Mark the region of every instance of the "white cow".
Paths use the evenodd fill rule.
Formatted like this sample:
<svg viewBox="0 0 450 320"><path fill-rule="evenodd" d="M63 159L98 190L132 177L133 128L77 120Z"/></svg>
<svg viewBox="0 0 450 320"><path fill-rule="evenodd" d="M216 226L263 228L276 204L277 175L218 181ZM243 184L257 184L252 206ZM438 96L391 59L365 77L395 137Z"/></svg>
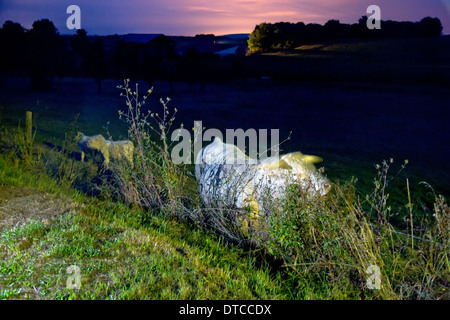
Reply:
<svg viewBox="0 0 450 320"><path fill-rule="evenodd" d="M93 136L86 136L82 133L78 131L76 138L81 151L81 161L84 161L85 155L86 152L99 151L103 158L103 164L107 167L109 163L111 158L118 160L125 158L133 168L133 158L134 146L132 142L128 140L116 141L107 140L100 134Z"/></svg>
<svg viewBox="0 0 450 320"><path fill-rule="evenodd" d="M196 158L195 173L199 188L199 194L205 205L210 207L233 206L240 208L250 208L253 214L264 213L264 200L268 197L275 199L282 199L286 194L286 185L291 184L298 184L310 194L326 195L331 187L329 181L315 169L314 163L321 162L321 158L296 152L280 156L271 157L258 161L247 156L234 145L224 143L216 136L214 141L200 151Z"/></svg>

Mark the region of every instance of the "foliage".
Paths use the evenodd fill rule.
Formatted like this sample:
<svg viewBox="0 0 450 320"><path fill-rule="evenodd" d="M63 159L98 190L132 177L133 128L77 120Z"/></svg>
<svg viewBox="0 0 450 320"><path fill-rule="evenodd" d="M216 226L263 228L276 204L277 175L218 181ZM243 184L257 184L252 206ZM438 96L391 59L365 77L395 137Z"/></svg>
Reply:
<svg viewBox="0 0 450 320"><path fill-rule="evenodd" d="M10 21L6 21L3 25L3 29L0 29L0 43L2 43L3 57L0 61L0 67L4 72L9 73L15 70L19 70L21 73L25 70L23 62L25 59L26 54L26 50L25 29L18 23Z"/></svg>
<svg viewBox="0 0 450 320"><path fill-rule="evenodd" d="M248 42L249 48L252 51L258 51L260 50L264 52L274 48L277 35L279 33L279 29L274 25L266 23L263 23L257 26L256 26L254 31L250 35Z"/></svg>
<svg viewBox="0 0 450 320"><path fill-rule="evenodd" d="M378 171L373 192L365 197L365 201L360 202L360 196L355 193L354 182L349 181L342 185L337 184L327 199L309 196L296 186L289 186L288 195L280 208L275 207L266 222L269 231L266 240L258 244L284 261L284 265L290 270L290 282L300 290L303 281L326 281L327 292L346 292L347 297L356 297L390 299L425 299L446 297L450 270L449 260L450 250L448 233L450 212L444 197L435 195L434 211L435 220L426 226L426 233L419 236L401 231L390 223L391 211L389 204L388 184L391 180L387 174L393 159L375 167ZM369 290L365 280L370 266L378 266L381 271L381 286L376 290ZM410 221L406 219L406 230Z"/></svg>
<svg viewBox="0 0 450 320"><path fill-rule="evenodd" d="M212 35L198 35L190 40L194 46L182 56L177 52L174 39L162 35L146 43L126 41L120 36L89 37L86 30L80 29L75 35L69 37L60 35L53 22L47 19L34 21L32 29L27 30L18 23L6 21L0 29L0 43L4 57L0 62L0 71L7 75L22 76L29 75L31 82L31 87L35 90L61 89L55 86L54 77L91 77L95 79L99 93L101 93L103 79L131 77L137 79L143 79L151 83L159 78L170 81L182 79L202 82L208 79L221 79L239 78L257 74L261 70L252 70L251 58L236 56L222 59L214 53L213 46L208 49L210 53L196 52L195 47L201 43L212 44L216 37ZM336 20L330 20L322 26L316 23L306 24L302 22L292 23L283 22L273 23L264 23L257 25L251 34L247 44L252 52L256 51L291 50L306 44L315 44L328 41L359 39L361 40L387 38L435 37L441 34L442 25L439 19L427 17L418 22L382 21L382 30L368 30L366 25L367 17L363 16L356 24L343 24ZM275 69L279 69L277 63L270 63ZM296 70L289 65L289 74ZM245 47L245 41L235 43ZM302 68L302 75L309 68ZM435 60L435 50L431 50L433 54ZM300 72L294 72L296 78ZM403 73L396 71L396 76ZM319 79L324 80L320 74Z"/></svg>
<svg viewBox="0 0 450 320"><path fill-rule="evenodd" d="M161 113L148 110L145 114L143 108L153 89L148 90L140 101L138 83L134 92L129 86L129 80L124 80L124 86L118 86L123 91L121 95L125 97L127 109L119 111L119 117L125 120L129 127L128 134L135 147L136 153L133 168L122 164L115 165L112 169L114 177L113 183L117 183L118 192L124 200L146 208L157 209L173 216L178 215L183 216L178 212L184 210L185 203L189 201L187 183L187 169L174 164L171 158L170 151L171 144L169 140L169 133L175 118L176 108L171 112L168 107L169 98L160 100L163 109Z"/></svg>
<svg viewBox="0 0 450 320"><path fill-rule="evenodd" d="M35 140L37 129L35 122L34 125L34 129L32 123L26 124L31 127L23 129L19 121L17 128L10 130L3 126L0 127L0 131L1 135L0 142L1 143L0 148L5 148L5 150L9 150L9 153L13 155L13 159L16 164L21 160L26 166L30 165L34 162L39 162L41 158L42 153L42 149L40 146L36 146L34 142Z"/></svg>
<svg viewBox="0 0 450 320"><path fill-rule="evenodd" d="M38 90L46 90L51 89L53 82L53 77L58 73L58 69L62 67L63 62L61 59L64 55L64 47L56 28L51 20L45 19L34 21L33 27L27 34L28 41L27 45L28 45L27 67L31 82L32 88Z"/></svg>
<svg viewBox="0 0 450 320"><path fill-rule="evenodd" d="M32 160L32 141L31 143L28 141L26 132L21 128L19 123L19 125L16 130L13 134L14 140L14 149L16 150L18 157L22 160L27 164L30 164ZM34 136L33 134L33 138L34 140Z"/></svg>
<svg viewBox="0 0 450 320"><path fill-rule="evenodd" d="M306 25L302 22L294 23L279 22L274 24L268 23L262 23L256 26L248 41L249 49L254 52L259 51L265 52L276 49L292 49L306 44L319 43L325 41L332 41L348 39L365 39L431 37L440 36L443 28L439 18L426 17L419 22L411 22L381 21L382 28L378 30L369 30L366 25L367 17L363 16L357 23L351 24L342 24L337 20L330 20L323 25L312 23Z"/></svg>

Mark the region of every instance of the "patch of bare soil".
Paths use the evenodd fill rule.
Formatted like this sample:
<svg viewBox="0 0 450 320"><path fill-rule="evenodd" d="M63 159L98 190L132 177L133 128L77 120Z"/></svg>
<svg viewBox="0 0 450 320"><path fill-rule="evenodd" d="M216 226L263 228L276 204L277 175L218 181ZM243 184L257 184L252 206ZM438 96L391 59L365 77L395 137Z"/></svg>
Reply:
<svg viewBox="0 0 450 320"><path fill-rule="evenodd" d="M46 224L64 214L69 212L74 213L80 205L67 197L51 195L40 191L29 188L10 186L0 186L0 231L11 228L20 227L33 221L40 221Z"/></svg>

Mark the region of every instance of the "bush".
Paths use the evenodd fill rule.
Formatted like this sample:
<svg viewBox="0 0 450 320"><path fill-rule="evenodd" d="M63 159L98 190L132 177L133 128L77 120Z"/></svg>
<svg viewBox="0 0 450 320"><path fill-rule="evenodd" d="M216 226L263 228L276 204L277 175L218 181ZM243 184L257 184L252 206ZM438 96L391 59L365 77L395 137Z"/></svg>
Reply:
<svg viewBox="0 0 450 320"><path fill-rule="evenodd" d="M16 165L18 165L19 160L27 166L40 161L42 153L42 147L34 144L37 130L36 125L32 123L32 114L27 112L26 128L23 129L19 120L17 128L10 131L4 126L0 126L0 139L1 147L9 151L9 153L12 157Z"/></svg>
<svg viewBox="0 0 450 320"><path fill-rule="evenodd" d="M161 114L148 110L144 113L143 108L153 89L148 90L141 101L137 82L134 92L129 86L129 80L125 80L124 85L117 87L123 91L120 95L125 97L127 109L119 111L119 117L129 125L128 136L135 146L134 168L118 163L111 163L111 170L117 194L125 201L150 209L156 210L172 216L178 216L182 217L193 200L188 183L188 172L186 168L174 164L170 155L171 144L168 140L170 129L175 119L176 109L170 111L168 105L170 99L160 100L162 107Z"/></svg>
<svg viewBox="0 0 450 320"><path fill-rule="evenodd" d="M353 179L340 186L338 182L326 198L312 197L306 194L297 186L289 186L288 195L280 207L273 209L270 217L265 219L267 233L265 241L259 241L259 245L275 256L282 259L284 266L288 269L289 279L296 291L296 298L302 297L303 283L319 282L317 288L311 290L318 298L437 299L448 296L450 244L449 236L450 224L450 211L444 197L435 194L434 214L435 220L427 226L423 238L413 234L412 229L407 233L394 227L390 222L391 209L388 205L388 187L389 183L388 172L393 160L376 166L378 171L377 176L374 180L374 191L361 202L360 195L356 194ZM374 290L370 290L368 281L373 270L379 270L380 286ZM411 217L406 226L407 231L413 218L410 210ZM407 207L413 206L409 200ZM326 289L322 286L326 282Z"/></svg>

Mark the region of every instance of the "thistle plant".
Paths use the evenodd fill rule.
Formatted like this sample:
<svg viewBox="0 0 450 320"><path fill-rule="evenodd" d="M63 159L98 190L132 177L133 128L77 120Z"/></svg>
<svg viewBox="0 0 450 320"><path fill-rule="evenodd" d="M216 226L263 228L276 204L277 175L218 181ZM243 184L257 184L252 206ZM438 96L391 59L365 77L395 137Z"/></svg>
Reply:
<svg viewBox="0 0 450 320"><path fill-rule="evenodd" d="M182 206L184 196L186 180L186 170L182 167L175 165L171 158L170 152L171 144L168 140L169 134L174 122L177 109L171 110L168 105L171 98L161 99L162 112L154 112L150 110L143 112L149 97L153 93L153 88L146 91L144 95L140 98L138 82L136 83L134 92L130 87L130 80L126 79L123 85L117 87L123 91L119 94L125 98L126 110L119 110L119 118L124 120L128 125L128 135L135 145L136 156L134 169L117 165L113 171L119 183L120 193L126 200L148 208L157 208L174 215Z"/></svg>

